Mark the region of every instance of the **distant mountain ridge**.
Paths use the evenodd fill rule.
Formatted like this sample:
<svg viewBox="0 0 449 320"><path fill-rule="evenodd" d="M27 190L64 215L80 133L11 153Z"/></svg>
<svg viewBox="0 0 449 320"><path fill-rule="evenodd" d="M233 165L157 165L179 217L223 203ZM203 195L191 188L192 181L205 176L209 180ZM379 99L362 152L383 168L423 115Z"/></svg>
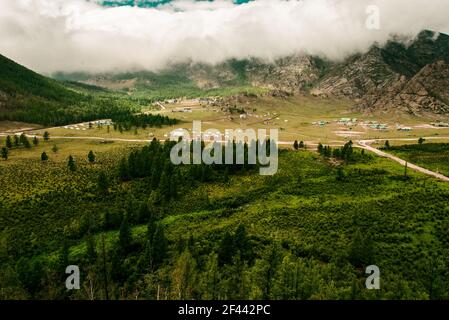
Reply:
<svg viewBox="0 0 449 320"><path fill-rule="evenodd" d="M353 99L355 108L368 111L379 110L390 110L415 114L420 113L449 113L447 79L446 75L449 62L449 35L424 30L413 40L407 42L399 39L392 40L383 47L375 45L366 53L354 55L339 63L328 61L318 57L296 55L282 58L272 62L267 62L260 59L232 60L213 66L195 63L174 65L159 73L141 71L116 74L91 75L87 74L58 74L55 78L74 80L114 90L153 90L163 87L189 86L205 90L217 88L248 85L284 92L288 94L301 93L308 93L318 96L327 96Z"/></svg>

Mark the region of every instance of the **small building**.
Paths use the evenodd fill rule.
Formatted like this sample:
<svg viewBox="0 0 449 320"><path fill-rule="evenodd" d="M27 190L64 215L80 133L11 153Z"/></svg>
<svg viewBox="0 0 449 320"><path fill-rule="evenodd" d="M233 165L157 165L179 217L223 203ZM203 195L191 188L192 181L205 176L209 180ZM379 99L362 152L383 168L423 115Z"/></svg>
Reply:
<svg viewBox="0 0 449 320"><path fill-rule="evenodd" d="M328 124L328 122L323 120L321 120L319 121L314 122L311 124L316 125L323 126L327 124Z"/></svg>

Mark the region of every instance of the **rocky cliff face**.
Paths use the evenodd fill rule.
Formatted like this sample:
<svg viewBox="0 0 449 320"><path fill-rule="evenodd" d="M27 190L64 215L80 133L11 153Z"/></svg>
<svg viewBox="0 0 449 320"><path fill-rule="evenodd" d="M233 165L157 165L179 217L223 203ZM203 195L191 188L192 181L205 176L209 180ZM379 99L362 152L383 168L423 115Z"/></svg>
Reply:
<svg viewBox="0 0 449 320"><path fill-rule="evenodd" d="M288 93L295 93L306 90L314 83L319 80L323 73L327 69L329 64L317 58L306 56L292 56L277 60L273 63L264 63L260 61L254 60L249 63L245 70L246 77L253 86L263 87L275 90L284 91Z"/></svg>
<svg viewBox="0 0 449 320"><path fill-rule="evenodd" d="M447 77L449 58L449 36L425 31L420 34L415 40L407 45L401 42L390 41L384 48L373 47L368 53L352 57L345 62L334 66L327 75L320 79L311 91L312 94L328 96L347 97L354 99L357 108L368 111L377 110L390 110L418 114L428 112L441 114L449 112L448 101L449 89Z"/></svg>
<svg viewBox="0 0 449 320"><path fill-rule="evenodd" d="M427 65L420 70L415 76L410 79L404 76L392 83L390 87L372 94L367 94L359 107L363 108L367 107L376 110L398 110L413 114L427 113L443 114L449 112L449 65L442 60L435 63Z"/></svg>

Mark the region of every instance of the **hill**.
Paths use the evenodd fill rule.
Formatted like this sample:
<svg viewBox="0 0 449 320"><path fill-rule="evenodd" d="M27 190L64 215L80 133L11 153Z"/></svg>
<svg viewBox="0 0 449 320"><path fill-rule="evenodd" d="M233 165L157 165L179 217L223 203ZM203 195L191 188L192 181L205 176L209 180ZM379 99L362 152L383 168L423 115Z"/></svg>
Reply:
<svg viewBox="0 0 449 320"><path fill-rule="evenodd" d="M12 120L47 125L61 125L69 123L93 120L131 112L132 103L119 99L112 95L99 95L104 89L77 83L62 83L36 73L1 55L0 56L0 120Z"/></svg>
<svg viewBox="0 0 449 320"><path fill-rule="evenodd" d="M63 86L57 82L53 80L40 75L24 67L5 57L0 54L0 111L10 111L26 107L30 100L37 100L43 102L54 103L59 102L61 103L73 99L79 98L79 95Z"/></svg>

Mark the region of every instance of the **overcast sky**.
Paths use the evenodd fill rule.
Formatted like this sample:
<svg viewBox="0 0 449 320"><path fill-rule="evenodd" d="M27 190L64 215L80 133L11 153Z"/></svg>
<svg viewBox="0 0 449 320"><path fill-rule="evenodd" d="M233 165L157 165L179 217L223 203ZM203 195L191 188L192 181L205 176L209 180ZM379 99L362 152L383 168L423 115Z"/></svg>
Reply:
<svg viewBox="0 0 449 320"><path fill-rule="evenodd" d="M449 0L304 0L300 1L258 0L240 5L227 0L210 2L202 1L179 0L154 8L123 7L105 8L95 1L79 0L0 0L0 53L37 71L48 74L57 71L86 71L90 72L121 71L135 69L158 70L170 63L188 61L210 63L217 63L230 58L254 57L271 59L295 53L319 55L331 59L341 59L353 53L366 51L374 42L384 43L394 34L415 35L421 30L427 28L449 33ZM366 29L367 5L377 5L380 9L380 30Z"/></svg>

